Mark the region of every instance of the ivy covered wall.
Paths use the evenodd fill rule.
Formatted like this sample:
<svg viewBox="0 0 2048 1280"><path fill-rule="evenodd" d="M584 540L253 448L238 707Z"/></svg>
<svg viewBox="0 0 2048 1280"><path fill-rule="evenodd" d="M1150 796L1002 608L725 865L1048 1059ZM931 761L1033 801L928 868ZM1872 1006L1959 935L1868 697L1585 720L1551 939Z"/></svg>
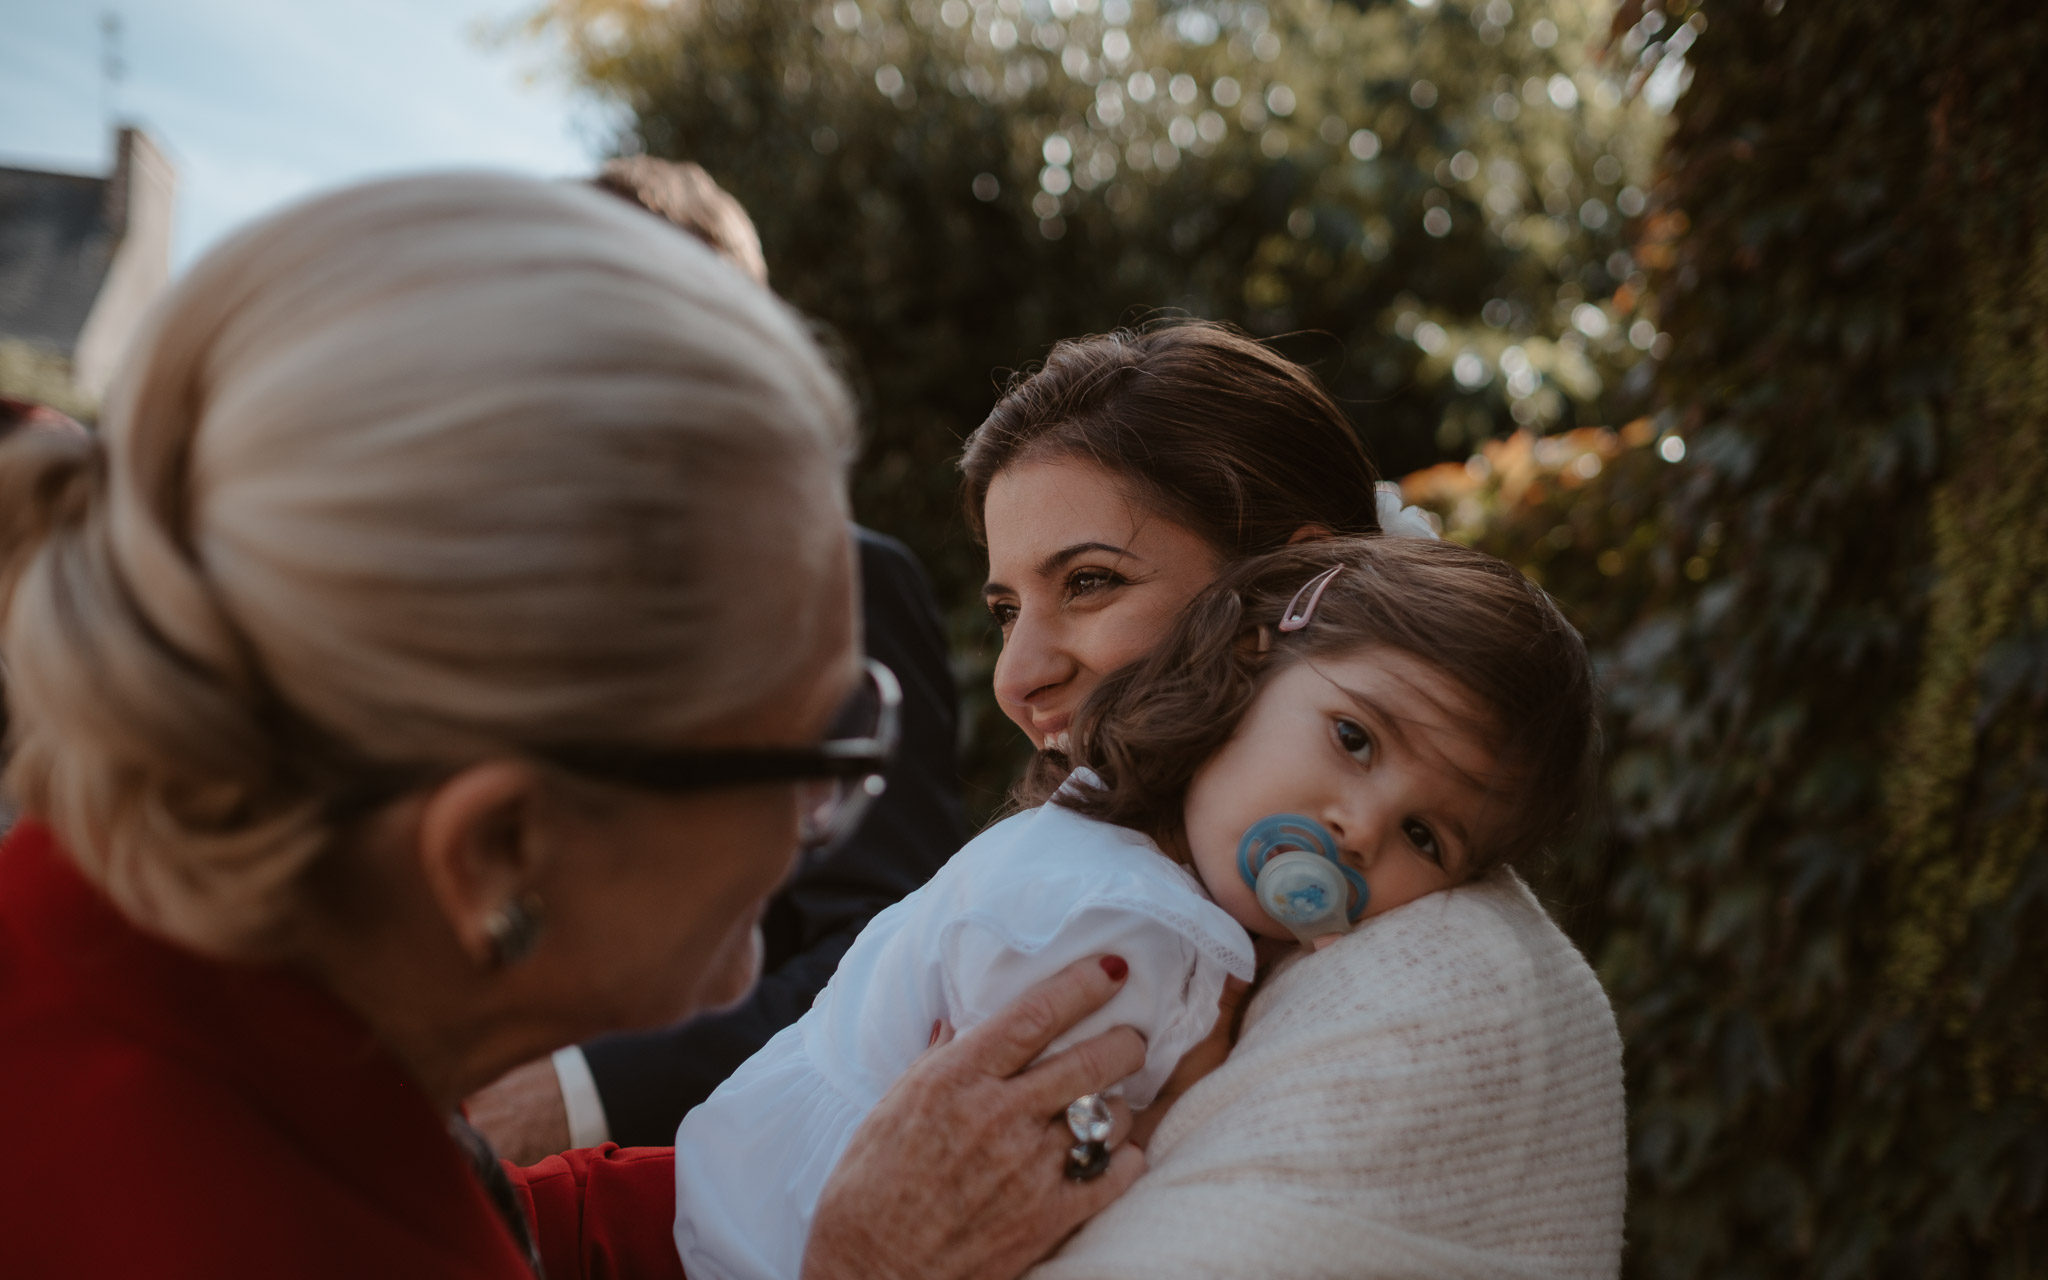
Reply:
<svg viewBox="0 0 2048 1280"><path fill-rule="evenodd" d="M1607 810L1600 826L1550 868L1542 889L1601 969L1626 1037L1632 1125L1629 1273L1643 1277L2048 1275L2048 512L2048 94L2048 26L2038 5L2005 0L1948 3L1709 0L1671 16L1704 20L1638 249L1676 348L1658 375L1658 412L1623 432L1512 440L1409 481L1461 536L1516 559L1564 599L1597 647L1608 685Z"/></svg>

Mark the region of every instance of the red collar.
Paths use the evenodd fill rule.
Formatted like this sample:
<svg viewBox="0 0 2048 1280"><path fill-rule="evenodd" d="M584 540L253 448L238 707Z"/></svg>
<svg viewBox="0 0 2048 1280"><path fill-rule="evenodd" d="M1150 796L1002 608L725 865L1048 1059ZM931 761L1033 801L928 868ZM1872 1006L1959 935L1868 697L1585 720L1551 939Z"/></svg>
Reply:
<svg viewBox="0 0 2048 1280"><path fill-rule="evenodd" d="M421 1238L475 1264L518 1255L437 1110L357 1017L319 983L285 967L229 963L206 957L136 929L71 863L45 825L27 819L0 844L0 1014L21 1026L80 1028L81 1043L118 1042L215 1082L312 1164Z"/></svg>

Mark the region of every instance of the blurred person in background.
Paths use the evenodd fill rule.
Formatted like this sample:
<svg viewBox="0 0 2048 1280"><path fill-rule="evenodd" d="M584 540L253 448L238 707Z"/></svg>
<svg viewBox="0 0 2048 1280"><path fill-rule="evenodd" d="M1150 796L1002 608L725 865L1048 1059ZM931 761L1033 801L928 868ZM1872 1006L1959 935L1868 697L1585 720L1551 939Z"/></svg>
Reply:
<svg viewBox="0 0 2048 1280"><path fill-rule="evenodd" d="M606 162L589 184L635 205L698 238L763 287L769 287L768 269L757 229L744 207L700 166L693 163L664 160L642 155L615 158Z"/></svg>
<svg viewBox="0 0 2048 1280"><path fill-rule="evenodd" d="M855 525L860 568L862 637L866 652L896 673L903 690L901 746L885 777L886 789L829 859L802 870L772 898L761 922L765 945L762 980L738 1007L660 1030L619 1034L560 1050L546 1060L524 1066L468 1101L469 1118L503 1154L524 1164L561 1150L613 1141L626 1145L667 1145L684 1115L752 1054L807 1009L867 920L925 882L967 839L958 775L958 706L942 625L925 571L902 543ZM591 184L695 236L765 288L768 274L757 233L746 211L697 165L637 156L607 161Z"/></svg>
<svg viewBox="0 0 2048 1280"><path fill-rule="evenodd" d="M392 180L323 196L252 227L207 256L171 294L116 385L97 437L19 431L0 443L0 639L16 715L6 787L25 815L0 850L0 1090L10 1101L0 1174L0 1275L207 1277L596 1274L621 1257L671 1260L672 1152L607 1146L508 1169L456 1115L457 1102L516 1065L608 1029L659 1025L742 998L758 974L760 912L798 857L849 824L887 758L890 680L858 657L844 474L853 429L847 395L792 314L698 245L591 192L505 177ZM1074 964L981 1028L929 1052L863 1128L819 1209L808 1276L1013 1276L1130 1184L1144 1156L1123 1146L1096 1183L1065 1180L1065 1102L1135 1071L1144 1048L1127 1028L1026 1064L1122 986L1119 959Z"/></svg>

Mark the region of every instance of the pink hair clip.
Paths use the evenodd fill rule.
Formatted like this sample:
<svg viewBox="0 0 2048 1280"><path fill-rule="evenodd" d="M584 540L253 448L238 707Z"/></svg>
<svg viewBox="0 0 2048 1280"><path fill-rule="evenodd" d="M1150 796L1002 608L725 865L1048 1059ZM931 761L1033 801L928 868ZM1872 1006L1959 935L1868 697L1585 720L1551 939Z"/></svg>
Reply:
<svg viewBox="0 0 2048 1280"><path fill-rule="evenodd" d="M1344 567L1339 563L1303 585L1289 603L1278 626L1278 630L1284 633L1302 630L1308 626L1327 586ZM1306 606L1302 605L1303 596L1308 596Z"/></svg>

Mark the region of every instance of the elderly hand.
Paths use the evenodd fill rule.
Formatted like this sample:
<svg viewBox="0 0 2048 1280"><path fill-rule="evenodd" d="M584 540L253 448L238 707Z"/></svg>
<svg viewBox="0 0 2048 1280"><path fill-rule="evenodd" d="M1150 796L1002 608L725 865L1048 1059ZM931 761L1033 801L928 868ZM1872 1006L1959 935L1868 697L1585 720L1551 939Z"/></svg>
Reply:
<svg viewBox="0 0 2048 1280"><path fill-rule="evenodd" d="M1114 1154L1108 1171L1090 1183L1064 1177L1067 1150L1074 1144L1063 1117L1067 1104L1081 1095L1100 1091L1142 1068L1145 1050L1141 1035L1121 1026L1031 1066L1053 1040L1110 999L1123 984L1123 961L1109 957L1080 961L1040 984L995 1018L926 1054L899 1080L858 1129L819 1200L805 1258L803 1280L942 1280L1016 1277L1124 1191L1144 1170L1143 1152L1121 1141L1129 1126L1129 1113L1118 1104Z"/></svg>

